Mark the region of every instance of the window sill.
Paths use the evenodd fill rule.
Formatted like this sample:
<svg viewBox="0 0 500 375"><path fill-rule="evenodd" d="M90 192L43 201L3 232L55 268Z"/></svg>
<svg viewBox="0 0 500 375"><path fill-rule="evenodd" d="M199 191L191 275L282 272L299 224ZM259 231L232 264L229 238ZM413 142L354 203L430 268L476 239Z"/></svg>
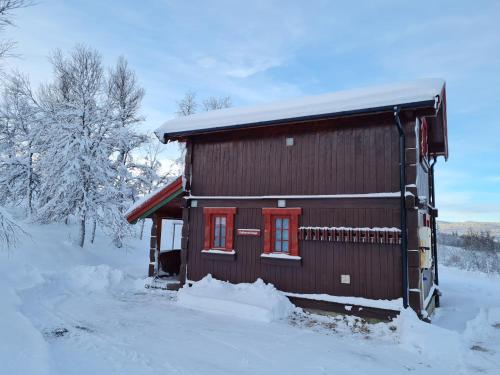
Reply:
<svg viewBox="0 0 500 375"><path fill-rule="evenodd" d="M220 261L218 260L227 261L234 261L236 258L236 252L233 250L226 250L210 249L206 249L201 251L202 259L213 260L215 260Z"/></svg>
<svg viewBox="0 0 500 375"><path fill-rule="evenodd" d="M229 250L211 249L206 249L202 250L202 253L217 254L222 254L226 255L230 254L234 255L235 254L235 250Z"/></svg>
<svg viewBox="0 0 500 375"><path fill-rule="evenodd" d="M276 253L264 253L260 255L263 258L274 258L278 259L297 260L301 260L301 257L299 256L295 256L286 254Z"/></svg>
<svg viewBox="0 0 500 375"><path fill-rule="evenodd" d="M294 256L283 254L276 254L272 253L270 254L261 254L261 264L267 264L277 266L285 266L300 267L302 264L302 260L300 256Z"/></svg>

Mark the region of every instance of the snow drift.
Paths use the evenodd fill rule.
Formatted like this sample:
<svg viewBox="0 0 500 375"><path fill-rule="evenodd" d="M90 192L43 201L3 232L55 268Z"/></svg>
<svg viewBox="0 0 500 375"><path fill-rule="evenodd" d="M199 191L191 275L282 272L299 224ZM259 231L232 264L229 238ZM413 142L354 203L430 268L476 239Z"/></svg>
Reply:
<svg viewBox="0 0 500 375"><path fill-rule="evenodd" d="M285 318L295 309L294 305L289 301L287 297L280 292L271 284L266 284L263 280L259 279L253 283L247 283L233 284L215 279L209 274L200 281L193 283L191 287L185 286L178 291L177 300L178 305L192 309L213 313L227 315L235 317L265 322L269 322Z"/></svg>

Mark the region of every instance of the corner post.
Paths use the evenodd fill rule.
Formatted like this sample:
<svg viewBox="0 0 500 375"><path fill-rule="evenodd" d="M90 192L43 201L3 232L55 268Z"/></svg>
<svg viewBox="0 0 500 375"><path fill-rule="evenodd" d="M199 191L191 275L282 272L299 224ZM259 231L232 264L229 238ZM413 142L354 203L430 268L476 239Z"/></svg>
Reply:
<svg viewBox="0 0 500 375"><path fill-rule="evenodd" d="M406 136L399 116L400 112L400 109L397 105L394 109L395 122L399 135L400 181L400 213L401 235L402 277L402 289L403 305L405 309L408 307L409 294L408 281L408 248L407 244L408 240L407 227L406 202L405 196L406 192Z"/></svg>

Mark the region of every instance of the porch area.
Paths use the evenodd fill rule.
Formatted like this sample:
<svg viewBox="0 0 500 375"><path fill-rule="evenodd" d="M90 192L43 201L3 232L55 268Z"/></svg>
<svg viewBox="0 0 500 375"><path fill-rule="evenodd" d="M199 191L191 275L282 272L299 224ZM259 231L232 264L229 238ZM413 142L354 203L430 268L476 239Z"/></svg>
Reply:
<svg viewBox="0 0 500 375"><path fill-rule="evenodd" d="M152 192L139 201L127 211L126 218L129 223L134 224L141 220L151 219L152 223L150 235L149 263L148 268L148 276L154 278L149 287L171 290L177 290L180 286L181 257L182 215L184 202L183 198L185 194L182 183L182 178L180 177L169 184L157 190Z"/></svg>

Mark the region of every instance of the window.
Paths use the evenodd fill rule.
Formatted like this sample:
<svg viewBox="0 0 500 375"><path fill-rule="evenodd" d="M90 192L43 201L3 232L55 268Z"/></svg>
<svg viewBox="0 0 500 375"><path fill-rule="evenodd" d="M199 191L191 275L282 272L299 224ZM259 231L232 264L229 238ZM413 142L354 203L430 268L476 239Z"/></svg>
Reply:
<svg viewBox="0 0 500 375"><path fill-rule="evenodd" d="M204 242L204 250L218 250L233 251L234 216L236 212L236 208L232 207L227 208L227 207L222 208L216 207L204 207L204 223L205 227Z"/></svg>
<svg viewBox="0 0 500 375"><path fill-rule="evenodd" d="M273 247L274 252L279 252L288 253L289 249L289 228L290 218L286 216L274 216L273 219L274 230L273 231L273 241L274 249Z"/></svg>
<svg viewBox="0 0 500 375"><path fill-rule="evenodd" d="M214 228L211 244L212 244L211 248L218 249L225 248L226 242L226 223L227 221L226 216L214 216L213 221L214 219L213 228Z"/></svg>
<svg viewBox="0 0 500 375"><path fill-rule="evenodd" d="M294 256L298 256L298 218L301 213L301 208L263 208L262 212L264 220L264 253L270 254L271 253L286 254Z"/></svg>

